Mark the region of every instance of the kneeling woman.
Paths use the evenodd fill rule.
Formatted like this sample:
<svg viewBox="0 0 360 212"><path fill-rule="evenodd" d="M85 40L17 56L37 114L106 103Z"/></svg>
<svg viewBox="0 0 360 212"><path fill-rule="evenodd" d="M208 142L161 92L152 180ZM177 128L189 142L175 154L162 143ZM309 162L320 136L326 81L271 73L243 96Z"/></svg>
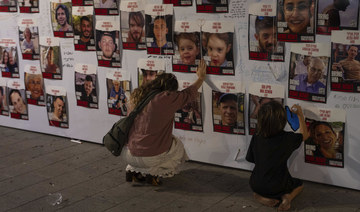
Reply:
<svg viewBox="0 0 360 212"><path fill-rule="evenodd" d="M129 138L127 147L123 148L122 157L128 164L126 168L126 181L141 181L146 179L147 183L155 185L160 185L160 178L171 177L178 172L178 166L186 160L187 158L182 142L173 136L172 132L175 112L188 103L196 99L198 90L204 81L206 74L206 66L204 61L201 61L197 69L197 73L198 79L190 86L182 91L178 91L178 83L175 75L167 73L160 74L154 80L149 82L134 90L130 98L130 111L144 98L153 90L161 90L161 92L154 97L137 116L129 133Z"/></svg>

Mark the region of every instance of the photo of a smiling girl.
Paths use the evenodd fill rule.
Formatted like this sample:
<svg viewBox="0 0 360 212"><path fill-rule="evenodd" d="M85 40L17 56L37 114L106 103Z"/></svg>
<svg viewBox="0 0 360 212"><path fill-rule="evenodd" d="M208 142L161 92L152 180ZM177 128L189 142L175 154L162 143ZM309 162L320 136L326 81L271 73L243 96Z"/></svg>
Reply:
<svg viewBox="0 0 360 212"><path fill-rule="evenodd" d="M196 67L198 63L200 60L201 55L200 54L200 36L199 32L196 32L192 33L179 33L175 35L176 48L176 52L173 58L173 71L182 72L196 72Z"/></svg>

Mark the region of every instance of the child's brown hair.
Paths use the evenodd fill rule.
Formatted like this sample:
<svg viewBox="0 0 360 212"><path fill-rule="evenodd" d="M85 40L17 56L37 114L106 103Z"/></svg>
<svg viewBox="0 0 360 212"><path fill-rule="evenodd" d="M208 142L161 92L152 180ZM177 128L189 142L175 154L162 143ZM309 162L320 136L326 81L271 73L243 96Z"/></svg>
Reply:
<svg viewBox="0 0 360 212"><path fill-rule="evenodd" d="M257 127L256 134L265 138L268 138L276 135L281 132L284 128L287 120L285 110L283 106L283 105L276 101L271 101L262 105L258 113Z"/></svg>

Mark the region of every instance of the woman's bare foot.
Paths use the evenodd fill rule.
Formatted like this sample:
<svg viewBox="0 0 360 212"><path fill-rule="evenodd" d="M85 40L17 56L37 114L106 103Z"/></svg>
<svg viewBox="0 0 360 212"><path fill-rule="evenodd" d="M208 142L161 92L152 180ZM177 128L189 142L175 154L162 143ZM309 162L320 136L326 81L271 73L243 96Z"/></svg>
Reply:
<svg viewBox="0 0 360 212"><path fill-rule="evenodd" d="M254 198L259 202L264 205L271 207L275 207L279 202L279 200L275 199L267 198L260 195L256 193L254 193Z"/></svg>
<svg viewBox="0 0 360 212"><path fill-rule="evenodd" d="M291 205L291 201L289 197L290 195L288 194L286 194L282 196L282 201L278 208L279 211L286 211L290 209Z"/></svg>

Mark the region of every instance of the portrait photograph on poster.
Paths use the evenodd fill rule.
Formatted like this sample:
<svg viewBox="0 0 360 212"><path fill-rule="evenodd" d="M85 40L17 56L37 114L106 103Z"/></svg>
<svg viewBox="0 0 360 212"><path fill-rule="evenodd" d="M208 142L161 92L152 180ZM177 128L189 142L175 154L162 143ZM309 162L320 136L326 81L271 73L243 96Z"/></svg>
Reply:
<svg viewBox="0 0 360 212"><path fill-rule="evenodd" d="M174 127L175 129L179 129L193 131L197 131L202 132L203 130L202 106L202 101L201 103L202 95L202 87L198 90L198 94L196 99L190 102L185 105L180 109L176 111L174 121L175 122ZM179 84L179 90L182 90L188 87L192 84L192 82L183 80L178 80Z"/></svg>
<svg viewBox="0 0 360 212"><path fill-rule="evenodd" d="M63 128L69 128L69 121L67 103L66 91L64 87L51 86L47 86L46 89L46 105L49 124L51 126Z"/></svg>
<svg viewBox="0 0 360 212"><path fill-rule="evenodd" d="M121 15L121 25L122 39L123 49L136 50L146 50L145 35L145 17L143 5L138 1L121 1L120 5Z"/></svg>
<svg viewBox="0 0 360 212"><path fill-rule="evenodd" d="M331 30L341 30L345 29L350 30L358 30L359 8L359 0L335 0L331 1L325 0L318 0L317 13L317 28L315 33L325 35L331 35Z"/></svg>
<svg viewBox="0 0 360 212"><path fill-rule="evenodd" d="M97 46L96 49L98 64L99 66L108 67L121 67L121 58L119 44L119 32L120 28L119 23L114 21L98 20L96 23L96 42Z"/></svg>
<svg viewBox="0 0 360 212"><path fill-rule="evenodd" d="M233 46L234 24L228 22L210 21L206 21L202 27L202 36L201 40L202 46L202 56L207 64L207 74L222 75L235 75L233 57Z"/></svg>
<svg viewBox="0 0 360 212"><path fill-rule="evenodd" d="M39 47L39 34L38 27L36 24L35 20L31 19L20 19L18 24L19 24L18 30L19 34L19 42L23 60L38 60L40 59L39 52L40 52Z"/></svg>
<svg viewBox="0 0 360 212"><path fill-rule="evenodd" d="M305 142L304 148L305 156L305 162L325 166L344 167L344 143L345 121L346 114L345 110L338 109L320 108L309 107L305 109L305 120L308 127L309 134L309 138Z"/></svg>
<svg viewBox="0 0 360 212"><path fill-rule="evenodd" d="M28 65L30 64L26 65L24 69L25 75L25 83L26 95L27 103L30 104L34 105L45 106L44 89L44 82L40 67L35 65Z"/></svg>
<svg viewBox="0 0 360 212"><path fill-rule="evenodd" d="M43 76L43 78L50 79L54 79L61 80L62 78L62 69L59 39L54 37L41 37L40 40L40 59L41 69Z"/></svg>
<svg viewBox="0 0 360 212"><path fill-rule="evenodd" d="M174 54L173 33L173 6L170 4L163 4L159 5L151 4L147 4L145 7L145 31L147 51L148 54L153 54L172 55Z"/></svg>
<svg viewBox="0 0 360 212"><path fill-rule="evenodd" d="M249 28L248 32L249 48L249 60L257 60L266 61L283 62L284 60L284 48L285 50L284 42L277 42L276 13L276 4L254 3L249 6Z"/></svg>
<svg viewBox="0 0 360 212"><path fill-rule="evenodd" d="M51 0L50 3L50 10L51 20L53 31L55 37L68 38L72 38L74 34L72 24L73 26L72 13L72 5L70 0Z"/></svg>
<svg viewBox="0 0 360 212"><path fill-rule="evenodd" d="M245 135L245 127L244 104L244 99L245 93L226 93L213 90L212 93L212 102L213 124L213 128L214 132L218 132L230 134L240 134Z"/></svg>
<svg viewBox="0 0 360 212"><path fill-rule="evenodd" d="M72 6L93 6L94 2L94 0L72 0Z"/></svg>
<svg viewBox="0 0 360 212"><path fill-rule="evenodd" d="M106 75L107 95L108 113L111 114L121 116L127 116L128 114L128 104L130 96L130 78L127 72L122 70L109 70Z"/></svg>
<svg viewBox="0 0 360 212"><path fill-rule="evenodd" d="M289 91L288 94L289 98L300 99L300 100L311 101L315 102L326 103L327 97L327 84L329 65L330 56L329 54L330 50L328 44L316 43L308 44L301 43L297 44L291 44L291 51L289 69L289 80L288 87Z"/></svg>
<svg viewBox="0 0 360 212"><path fill-rule="evenodd" d="M20 13L39 13L39 0L18 0L19 7L20 11Z"/></svg>
<svg viewBox="0 0 360 212"><path fill-rule="evenodd" d="M256 130L258 113L260 109L261 106L266 103L272 101L276 101L282 104L283 106L284 102L284 87L281 85L275 84L253 83L252 83L249 88L248 111L248 123L249 135L253 135L254 134Z"/></svg>
<svg viewBox="0 0 360 212"><path fill-rule="evenodd" d="M199 13L228 13L229 9L229 0L196 0L196 12Z"/></svg>
<svg viewBox="0 0 360 212"><path fill-rule="evenodd" d="M158 74L165 72L165 64L164 60L158 59L148 58L146 59L139 59L137 63L138 71L138 87L145 84L150 81L154 80Z"/></svg>
<svg viewBox="0 0 360 212"><path fill-rule="evenodd" d="M17 0L0 0L0 12L11 12L16 13L17 11Z"/></svg>
<svg viewBox="0 0 360 212"><path fill-rule="evenodd" d="M28 107L25 95L25 90L24 83L18 79L12 79L7 81L8 85L7 83L8 91L8 97L9 105L10 117L16 119L28 120Z"/></svg>
<svg viewBox="0 0 360 212"><path fill-rule="evenodd" d="M172 67L174 72L196 73L197 66L201 58L201 53L200 30L200 26L198 22L192 21L176 21L175 24L174 38L175 44L175 53L173 57L173 63Z"/></svg>
<svg viewBox="0 0 360 212"><path fill-rule="evenodd" d="M174 6L192 6L192 0L163 0L163 4L172 4Z"/></svg>
<svg viewBox="0 0 360 212"><path fill-rule="evenodd" d="M7 83L5 79L0 78L0 115L7 116L9 116L8 97L7 99L8 95Z"/></svg>
<svg viewBox="0 0 360 212"><path fill-rule="evenodd" d="M277 15L277 19L278 41L291 42L315 42L315 7L315 0L304 0L300 1L286 0L278 0Z"/></svg>
<svg viewBox="0 0 360 212"><path fill-rule="evenodd" d="M17 49L15 40L11 39L0 39L0 69L2 73L2 77L11 78L18 78L21 76L19 75L18 58Z"/></svg>
<svg viewBox="0 0 360 212"><path fill-rule="evenodd" d="M359 52L360 46L359 31L349 31L345 30L343 31L332 31L331 40L331 70L330 74L331 78L331 90L336 91L360 93L360 56Z"/></svg>
<svg viewBox="0 0 360 212"><path fill-rule="evenodd" d="M117 0L93 0L94 9L95 11L95 15L117 15L119 14L118 9L118 4Z"/></svg>
<svg viewBox="0 0 360 212"><path fill-rule="evenodd" d="M75 50L82 51L95 51L96 49L95 45L94 30L94 24L93 7L81 7L75 6L77 7L73 7L73 14L72 19L73 17L74 35L74 44Z"/></svg>
<svg viewBox="0 0 360 212"><path fill-rule="evenodd" d="M88 64L76 64L75 67L75 93L77 102L77 106L80 106L89 108L93 108L97 109L98 107L97 83L96 66Z"/></svg>

